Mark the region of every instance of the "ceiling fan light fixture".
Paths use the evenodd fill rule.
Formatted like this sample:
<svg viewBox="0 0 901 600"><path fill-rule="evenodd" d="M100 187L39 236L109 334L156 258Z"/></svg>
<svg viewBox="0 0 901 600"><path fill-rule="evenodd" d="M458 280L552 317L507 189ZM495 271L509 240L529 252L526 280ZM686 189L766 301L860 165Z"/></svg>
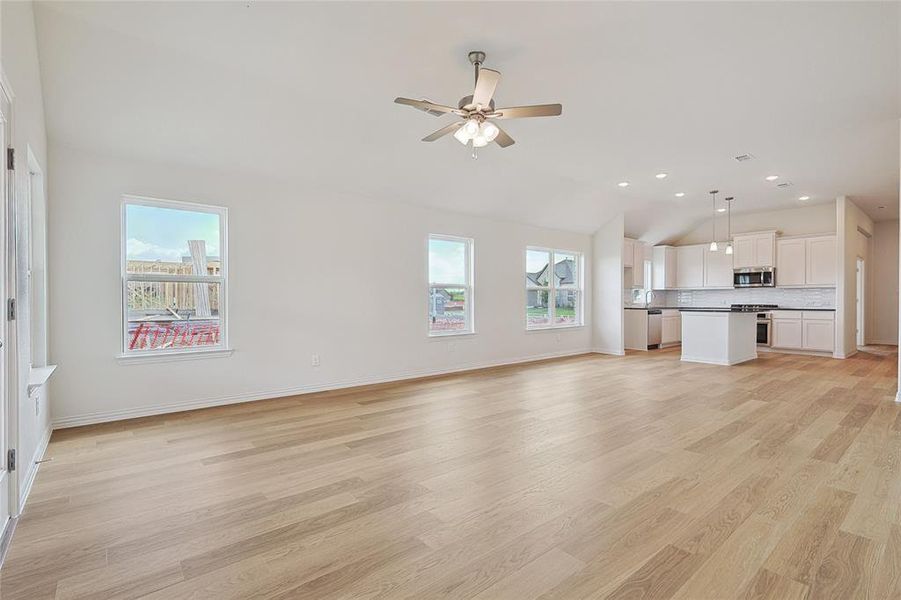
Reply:
<svg viewBox="0 0 901 600"><path fill-rule="evenodd" d="M480 128L479 123L474 119L468 119L464 124L461 129L464 131L468 138L472 138L479 134Z"/></svg>
<svg viewBox="0 0 901 600"><path fill-rule="evenodd" d="M480 135L482 136L489 142L493 141L498 135L500 130L497 126L492 123L486 121L481 125L480 130Z"/></svg>
<svg viewBox="0 0 901 600"><path fill-rule="evenodd" d="M483 135L479 134L472 138L472 144L474 148L478 148L486 146L490 141Z"/></svg>
<svg viewBox="0 0 901 600"><path fill-rule="evenodd" d="M467 145L469 141L471 136L468 135L465 130L465 127L459 127L453 135L462 145Z"/></svg>

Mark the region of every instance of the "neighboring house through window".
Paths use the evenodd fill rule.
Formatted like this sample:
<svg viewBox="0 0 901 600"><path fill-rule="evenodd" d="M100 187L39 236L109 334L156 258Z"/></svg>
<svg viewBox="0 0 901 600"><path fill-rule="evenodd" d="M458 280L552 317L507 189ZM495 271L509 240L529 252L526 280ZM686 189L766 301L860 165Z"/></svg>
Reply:
<svg viewBox="0 0 901 600"><path fill-rule="evenodd" d="M225 208L189 203L126 196L123 202L122 219L123 349L125 355L156 354L174 354L227 348L226 294L227 278L227 212Z"/></svg>
<svg viewBox="0 0 901 600"><path fill-rule="evenodd" d="M429 335L436 336L473 333L472 282L472 266L473 244L472 239L441 235L430 235L428 240L429 290L428 327Z"/></svg>
<svg viewBox="0 0 901 600"><path fill-rule="evenodd" d="M537 329L578 326L582 324L582 274L581 255L575 252L529 247L526 251L526 271L525 275L526 293L526 321L527 329Z"/></svg>

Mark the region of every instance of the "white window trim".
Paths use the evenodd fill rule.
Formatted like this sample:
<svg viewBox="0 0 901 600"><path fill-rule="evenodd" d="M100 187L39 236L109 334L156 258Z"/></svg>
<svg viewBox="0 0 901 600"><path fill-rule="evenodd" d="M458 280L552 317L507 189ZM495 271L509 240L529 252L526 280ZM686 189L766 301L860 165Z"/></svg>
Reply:
<svg viewBox="0 0 901 600"><path fill-rule="evenodd" d="M553 274L548 279L550 286L525 286L524 305L528 306L528 292L536 290L548 292L549 316L550 323L546 325L530 325L527 312L523 315L526 331L541 331L557 329L570 329L584 327L584 291L583 287L584 275L584 260L582 252L535 246L527 246L523 254L523 274L528 273L527 258L527 252L532 251L545 252L549 253L549 268L556 264L556 254L573 255L577 262L578 285L574 287L557 287ZM556 323L556 294L557 290L564 291L578 291L577 318L577 323Z"/></svg>
<svg viewBox="0 0 901 600"><path fill-rule="evenodd" d="M228 342L228 210L224 207L191 202L169 200L127 194L122 196L120 208L120 226L121 328L121 341L120 352L115 356L120 364L130 364L134 362L166 362L173 360L219 356L225 357L233 354ZM220 335L218 344L192 348L168 350L128 350L128 281L204 283L219 283L219 307ZM146 273L132 274L127 273L127 248L126 209L129 204L216 214L219 218L219 250L220 268L219 275L180 275Z"/></svg>
<svg viewBox="0 0 901 600"><path fill-rule="evenodd" d="M428 338L442 338L475 334L474 313L474 284L473 280L474 252L474 239L465 237L441 234L428 234L426 242L426 264L428 288L426 312L427 312L426 326ZM465 249L465 277L467 284L454 284L431 281L431 276L428 257L430 243L432 239L464 243ZM465 304L464 316L466 328L459 331L433 332L429 327L429 319L431 312L430 301L432 288L464 288Z"/></svg>

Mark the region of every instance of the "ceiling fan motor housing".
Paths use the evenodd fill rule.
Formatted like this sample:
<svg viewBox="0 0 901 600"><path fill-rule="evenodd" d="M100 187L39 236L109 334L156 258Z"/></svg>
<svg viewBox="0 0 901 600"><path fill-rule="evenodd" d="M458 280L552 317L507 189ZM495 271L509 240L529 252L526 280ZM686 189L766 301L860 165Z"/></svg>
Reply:
<svg viewBox="0 0 901 600"><path fill-rule="evenodd" d="M458 108L463 109L469 110L473 108L473 95L469 95L460 99L458 104ZM482 110L484 112L490 112L494 111L495 106L495 102L493 98L492 98L489 103L488 107L483 107Z"/></svg>

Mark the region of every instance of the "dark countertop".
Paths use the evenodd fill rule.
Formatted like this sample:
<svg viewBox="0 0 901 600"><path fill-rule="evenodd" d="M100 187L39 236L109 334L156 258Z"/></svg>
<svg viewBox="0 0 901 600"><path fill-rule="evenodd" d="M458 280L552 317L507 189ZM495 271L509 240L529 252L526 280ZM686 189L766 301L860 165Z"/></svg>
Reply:
<svg viewBox="0 0 901 600"><path fill-rule="evenodd" d="M775 309L757 310L734 311L729 307L720 306L714 307L675 306L653 306L649 308L637 306L625 306L624 310L676 310L694 312L768 312L773 310L796 311L811 311L834 312L836 308L827 308L817 307L813 308L795 307L779 307Z"/></svg>

